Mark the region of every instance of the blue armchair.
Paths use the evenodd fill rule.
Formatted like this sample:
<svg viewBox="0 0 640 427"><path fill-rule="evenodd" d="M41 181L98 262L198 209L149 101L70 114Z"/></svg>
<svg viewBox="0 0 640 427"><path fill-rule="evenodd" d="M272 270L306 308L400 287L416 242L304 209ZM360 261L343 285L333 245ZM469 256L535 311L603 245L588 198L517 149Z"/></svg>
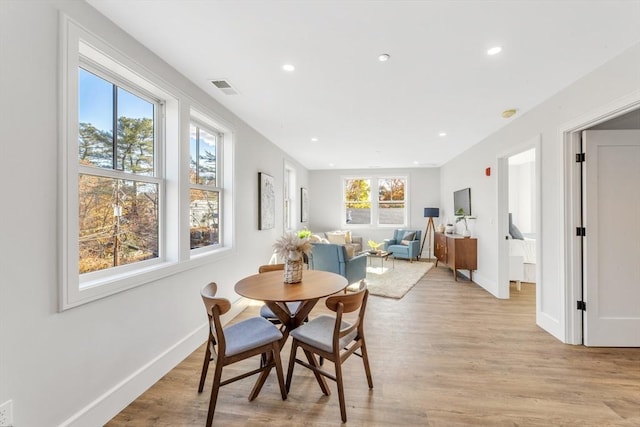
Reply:
<svg viewBox="0 0 640 427"><path fill-rule="evenodd" d="M395 258L404 258L413 261L414 257L418 261L420 254L421 230L398 229L394 231L394 235L392 239L385 239L384 244L384 250L392 253Z"/></svg>
<svg viewBox="0 0 640 427"><path fill-rule="evenodd" d="M344 245L325 243L312 243L313 248L309 260L309 268L315 270L327 271L339 274L346 278L349 284L353 283L366 278L366 254L357 255L349 259Z"/></svg>

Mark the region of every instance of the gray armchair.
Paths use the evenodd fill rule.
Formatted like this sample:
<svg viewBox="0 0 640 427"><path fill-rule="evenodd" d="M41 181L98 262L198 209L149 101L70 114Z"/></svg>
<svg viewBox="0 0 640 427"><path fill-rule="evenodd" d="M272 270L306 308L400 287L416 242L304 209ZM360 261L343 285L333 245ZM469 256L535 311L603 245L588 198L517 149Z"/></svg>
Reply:
<svg viewBox="0 0 640 427"><path fill-rule="evenodd" d="M409 259L411 262L414 258L418 261L420 254L421 230L398 229L394 231L394 235L392 239L385 239L384 244L384 250L392 253L395 258L402 258Z"/></svg>
<svg viewBox="0 0 640 427"><path fill-rule="evenodd" d="M313 247L311 255L309 258L309 268L311 269L331 272L339 274L346 278L349 284L353 283L366 278L366 254L363 254L348 258L346 249L344 245L325 243L312 243Z"/></svg>

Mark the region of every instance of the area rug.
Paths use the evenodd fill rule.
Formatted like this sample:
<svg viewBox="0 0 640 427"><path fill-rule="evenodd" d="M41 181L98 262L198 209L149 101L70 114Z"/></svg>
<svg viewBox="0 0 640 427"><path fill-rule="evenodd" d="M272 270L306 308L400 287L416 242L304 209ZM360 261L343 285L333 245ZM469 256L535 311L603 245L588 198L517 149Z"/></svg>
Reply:
<svg viewBox="0 0 640 427"><path fill-rule="evenodd" d="M371 266L367 266L366 282L370 294L389 298L400 299L433 267L433 263L423 262L411 262L400 260L395 260L395 268L393 261L389 260L384 262L383 268L379 264L380 260L374 259Z"/></svg>

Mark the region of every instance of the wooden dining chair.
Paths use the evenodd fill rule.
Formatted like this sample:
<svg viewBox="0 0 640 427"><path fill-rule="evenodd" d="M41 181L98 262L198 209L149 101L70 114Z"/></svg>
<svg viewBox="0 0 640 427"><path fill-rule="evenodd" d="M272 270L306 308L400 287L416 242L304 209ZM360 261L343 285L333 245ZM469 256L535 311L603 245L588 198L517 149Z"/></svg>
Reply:
<svg viewBox="0 0 640 427"><path fill-rule="evenodd" d="M281 322L272 310L267 305L263 304L263 305L260 309L260 316L268 320L274 324L280 324ZM267 272L284 270L284 264L268 264L266 265L261 265L258 270L259 274ZM301 303L299 302L287 302L286 305L290 313L296 313Z"/></svg>
<svg viewBox="0 0 640 427"><path fill-rule="evenodd" d="M269 369L275 366L282 398L286 400L286 392L280 354L280 340L283 336L278 328L263 318L257 317L250 318L234 324L225 328L221 325L220 316L228 312L231 306L230 301L224 298L216 298L217 284L212 282L207 285L200 291L209 319L209 335L198 391L202 393L210 361L215 361L215 369L206 426L211 426L215 410L219 388L225 385ZM261 363L260 368L222 381L222 367L257 355L262 355L268 363ZM253 399L258 394L263 383L258 381L252 390L249 400ZM271 357L266 357L269 352Z"/></svg>
<svg viewBox="0 0 640 427"><path fill-rule="evenodd" d="M322 315L297 328L290 332L293 339L287 374L286 385L288 393L290 389L294 367L296 363L301 365L313 371L322 391L326 395L330 395L330 391L324 379L325 377L335 381L337 385L342 422L347 421L343 382L342 364L354 353L362 358L369 388L373 389L373 385L366 347L364 331L364 317L368 295L368 291L365 283L361 282L360 288L357 292L345 294L339 294L329 297L326 301L326 306L337 315ZM333 362L335 367L335 375L323 370L316 359L316 355ZM358 311L356 319L351 323L342 318L344 314ZM296 354L298 347L302 348L309 363L296 358ZM361 354L355 353L357 349L361 349Z"/></svg>

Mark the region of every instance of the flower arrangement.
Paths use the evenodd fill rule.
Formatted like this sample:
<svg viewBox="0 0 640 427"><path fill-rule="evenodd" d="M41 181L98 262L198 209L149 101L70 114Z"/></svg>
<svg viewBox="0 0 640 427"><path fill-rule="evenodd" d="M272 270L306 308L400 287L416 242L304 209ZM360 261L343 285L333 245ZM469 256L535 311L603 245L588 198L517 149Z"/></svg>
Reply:
<svg viewBox="0 0 640 427"><path fill-rule="evenodd" d="M273 246L277 256L285 261L295 261L302 260L303 255L309 255L312 249L312 245L307 238L300 238L298 233L285 233Z"/></svg>
<svg viewBox="0 0 640 427"><path fill-rule="evenodd" d="M377 243L374 241L370 239L369 241L368 239L368 245L371 249L373 251L377 251L379 248L380 247L384 245L384 243Z"/></svg>

